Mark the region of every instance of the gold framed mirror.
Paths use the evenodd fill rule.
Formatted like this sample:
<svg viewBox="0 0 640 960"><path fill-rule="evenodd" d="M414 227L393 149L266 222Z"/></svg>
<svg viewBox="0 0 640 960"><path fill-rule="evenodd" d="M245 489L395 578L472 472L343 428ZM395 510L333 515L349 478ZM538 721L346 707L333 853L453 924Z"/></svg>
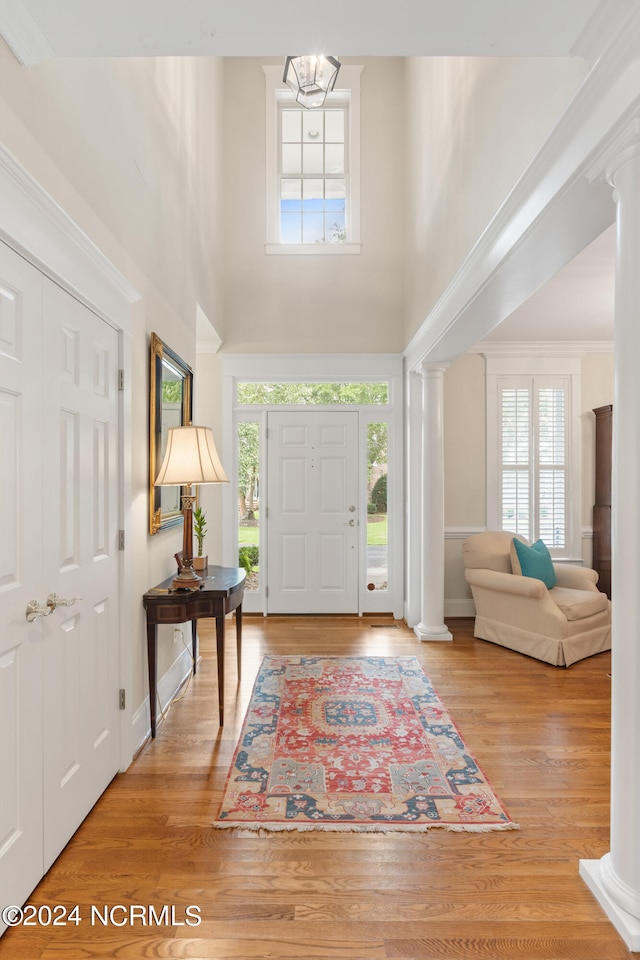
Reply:
<svg viewBox="0 0 640 960"><path fill-rule="evenodd" d="M149 459L149 533L153 535L166 528L182 523L181 501L182 487L156 487L155 482L164 456L167 432L170 427L183 426L192 422L193 370L154 333L152 333L150 347L150 408Z"/></svg>

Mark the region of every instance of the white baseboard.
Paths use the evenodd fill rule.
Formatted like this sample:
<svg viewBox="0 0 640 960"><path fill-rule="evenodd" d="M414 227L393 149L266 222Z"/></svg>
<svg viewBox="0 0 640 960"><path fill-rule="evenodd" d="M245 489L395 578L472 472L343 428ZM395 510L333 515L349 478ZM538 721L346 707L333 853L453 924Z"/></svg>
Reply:
<svg viewBox="0 0 640 960"><path fill-rule="evenodd" d="M476 614L474 601L470 598L463 598L461 599L453 599L445 600L444 609L445 617L475 617Z"/></svg>
<svg viewBox="0 0 640 960"><path fill-rule="evenodd" d="M579 860L579 873L631 952L640 952L640 921L614 902L603 882L603 860Z"/></svg>
<svg viewBox="0 0 640 960"><path fill-rule="evenodd" d="M192 659L189 650L183 649L169 669L158 681L157 690L160 702L164 711L180 689L192 670ZM151 735L149 696L147 695L140 706L135 712L132 719L132 741L136 753ZM157 711L157 728L159 729L163 720L159 705Z"/></svg>

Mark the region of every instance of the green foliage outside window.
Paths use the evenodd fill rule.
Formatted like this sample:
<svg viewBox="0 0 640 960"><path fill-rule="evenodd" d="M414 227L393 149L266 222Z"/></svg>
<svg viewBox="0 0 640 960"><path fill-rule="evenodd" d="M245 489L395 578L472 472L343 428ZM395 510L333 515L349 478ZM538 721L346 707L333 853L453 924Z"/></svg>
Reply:
<svg viewBox="0 0 640 960"><path fill-rule="evenodd" d="M238 404L294 405L299 404L341 404L353 405L360 404L389 404L389 388L387 382L367 383L299 383L239 383L237 387Z"/></svg>
<svg viewBox="0 0 640 960"><path fill-rule="evenodd" d="M383 513L387 513L387 475L383 474L378 479L374 485L371 495L371 502L375 505L378 512Z"/></svg>

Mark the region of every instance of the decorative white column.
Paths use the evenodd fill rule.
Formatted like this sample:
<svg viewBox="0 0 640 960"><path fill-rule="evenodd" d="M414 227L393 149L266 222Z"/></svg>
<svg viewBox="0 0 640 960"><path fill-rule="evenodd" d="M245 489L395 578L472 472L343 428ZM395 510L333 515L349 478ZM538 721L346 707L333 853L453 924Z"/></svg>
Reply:
<svg viewBox="0 0 640 960"><path fill-rule="evenodd" d="M580 872L631 950L640 952L640 537L640 324L640 142L621 152L609 169L608 178L615 190L617 221L616 292L614 338L613 462L612 491L612 698L611 851L598 861L581 861Z"/></svg>
<svg viewBox="0 0 640 960"><path fill-rule="evenodd" d="M421 367L422 383L422 572L421 579L421 621L413 628L420 641L451 641L452 636L444 622L444 454L443 431L443 377L448 365L423 363Z"/></svg>
<svg viewBox="0 0 640 960"><path fill-rule="evenodd" d="M405 446L406 462L405 507L406 539L405 618L408 626L412 628L421 621L422 565L422 431L423 427L422 404L422 378L420 373L413 370L407 373L405 380Z"/></svg>

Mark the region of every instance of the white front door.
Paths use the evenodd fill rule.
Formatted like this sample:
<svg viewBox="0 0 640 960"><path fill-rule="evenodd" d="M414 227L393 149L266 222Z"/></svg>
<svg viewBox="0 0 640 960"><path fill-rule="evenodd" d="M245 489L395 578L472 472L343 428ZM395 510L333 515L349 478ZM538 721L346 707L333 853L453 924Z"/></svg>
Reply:
<svg viewBox="0 0 640 960"><path fill-rule="evenodd" d="M118 559L117 555L118 427L117 373L118 333L4 245L0 244L0 433L3 450L0 471L2 541L0 587L0 735L3 763L0 781L0 903L23 903L118 769ZM25 610L31 600L48 612L47 599L54 592L60 598L57 609L28 623Z"/></svg>
<svg viewBox="0 0 640 960"><path fill-rule="evenodd" d="M358 613L359 550L358 413L353 411L339 412L305 411L301 412L269 412L267 417L268 499L267 529L268 571L267 613Z"/></svg>

